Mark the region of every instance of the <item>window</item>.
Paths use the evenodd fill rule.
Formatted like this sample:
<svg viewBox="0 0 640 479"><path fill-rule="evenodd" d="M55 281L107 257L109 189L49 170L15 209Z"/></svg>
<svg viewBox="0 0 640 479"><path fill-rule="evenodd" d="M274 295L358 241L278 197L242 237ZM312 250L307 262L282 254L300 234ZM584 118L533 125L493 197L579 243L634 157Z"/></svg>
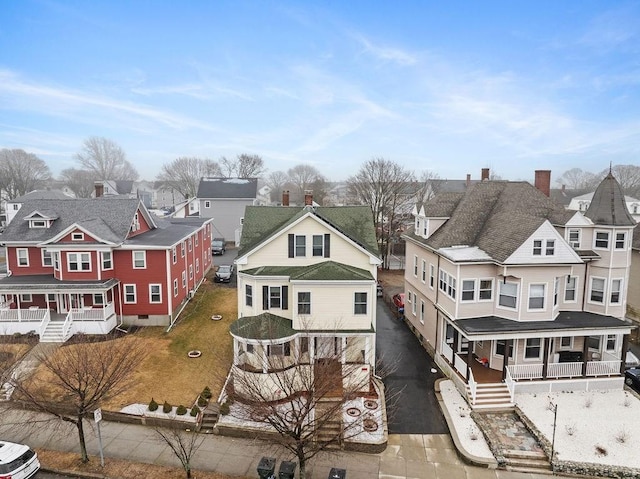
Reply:
<svg viewBox="0 0 640 479"><path fill-rule="evenodd" d="M186 271L182 271L182 288L186 288L187 281L186 278Z"/></svg>
<svg viewBox="0 0 640 479"><path fill-rule="evenodd" d="M578 249L580 248L581 234L581 230L579 229L569 229L568 234L568 241L573 248Z"/></svg>
<svg viewBox="0 0 640 479"><path fill-rule="evenodd" d="M572 349L573 347L573 337L561 337L559 341L560 341L560 348L565 349Z"/></svg>
<svg viewBox="0 0 640 479"><path fill-rule="evenodd" d="M461 301L474 301L475 297L475 287L476 283L475 280L462 280L462 292Z"/></svg>
<svg viewBox="0 0 640 479"><path fill-rule="evenodd" d="M16 249L17 255L18 266L21 267L27 267L29 266L29 262L28 249L20 248Z"/></svg>
<svg viewBox="0 0 640 479"><path fill-rule="evenodd" d="M617 337L616 335L607 335L606 340L606 351L616 351Z"/></svg>
<svg viewBox="0 0 640 479"><path fill-rule="evenodd" d="M90 253L67 253L68 267L68 271L91 271L90 257Z"/></svg>
<svg viewBox="0 0 640 479"><path fill-rule="evenodd" d="M415 297L413 302L412 303L412 313L415 317L417 314L417 297Z"/></svg>
<svg viewBox="0 0 640 479"><path fill-rule="evenodd" d="M52 260L52 253L45 249L41 249L42 255L42 266L45 267L50 267L53 265Z"/></svg>
<svg viewBox="0 0 640 479"><path fill-rule="evenodd" d="M160 303L162 302L161 293L161 285L159 284L150 284L149 287L149 291L150 303Z"/></svg>
<svg viewBox="0 0 640 479"><path fill-rule="evenodd" d="M19 205L17 204L13 204L12 207L13 210L16 211L19 209Z"/></svg>
<svg viewBox="0 0 640 479"><path fill-rule="evenodd" d="M542 255L542 240L534 240L533 245L533 255L538 256Z"/></svg>
<svg viewBox="0 0 640 479"><path fill-rule="evenodd" d="M133 268L136 269L145 269L146 267L146 251L134 251L132 252L133 262Z"/></svg>
<svg viewBox="0 0 640 479"><path fill-rule="evenodd" d="M298 315L306 315L311 314L311 292L298 292Z"/></svg>
<svg viewBox="0 0 640 479"><path fill-rule="evenodd" d="M429 285L432 290L434 288L435 278L435 269L434 265L430 264L430 274Z"/></svg>
<svg viewBox="0 0 640 479"><path fill-rule="evenodd" d="M545 284L531 284L529 287L529 301L528 305L529 309L544 309L545 289Z"/></svg>
<svg viewBox="0 0 640 479"><path fill-rule="evenodd" d="M367 314L367 292L356 292L354 300L354 314L358 315L359 314Z"/></svg>
<svg viewBox="0 0 640 479"><path fill-rule="evenodd" d="M84 233L80 232L73 232L71 236L72 241L83 241L84 239Z"/></svg>
<svg viewBox="0 0 640 479"><path fill-rule="evenodd" d="M454 299L456 298L456 279L443 270L440 270L439 279L439 289Z"/></svg>
<svg viewBox="0 0 640 479"><path fill-rule="evenodd" d="M426 237L427 237L428 231L428 219L425 219L423 226L423 236Z"/></svg>
<svg viewBox="0 0 640 479"><path fill-rule="evenodd" d="M567 280L565 288L565 296L564 298L565 302L572 302L576 301L577 277L575 276L567 276Z"/></svg>
<svg viewBox="0 0 640 479"><path fill-rule="evenodd" d="M196 258L195 266L196 272L196 274L199 274L199 258Z"/></svg>
<svg viewBox="0 0 640 479"><path fill-rule="evenodd" d="M592 350L600 351L600 346L601 336L589 336L587 339L588 348Z"/></svg>
<svg viewBox="0 0 640 479"><path fill-rule="evenodd" d="M420 323L423 324L424 324L425 309L425 304L423 300L421 300L420 303Z"/></svg>
<svg viewBox="0 0 640 479"><path fill-rule="evenodd" d="M175 264L177 263L177 251L175 245L172 249L172 263Z"/></svg>
<svg viewBox="0 0 640 479"><path fill-rule="evenodd" d="M525 351L524 355L525 359L540 359L541 355L541 338L527 338L525 341Z"/></svg>
<svg viewBox="0 0 640 479"><path fill-rule="evenodd" d="M136 212L134 215L133 223L132 223L131 227L131 231L134 232L139 230L140 229L139 214ZM107 188L105 186L105 193L107 192Z"/></svg>
<svg viewBox="0 0 640 479"><path fill-rule="evenodd" d="M194 238L195 243L195 247L198 247L199 243L199 233L200 235L199 231L198 234L197 232Z"/></svg>
<svg viewBox="0 0 640 479"><path fill-rule="evenodd" d="M20 295L20 301L25 302L32 302L32 297L31 293L23 293L21 294Z"/></svg>
<svg viewBox="0 0 640 479"><path fill-rule="evenodd" d="M412 303L412 301L413 295L411 291L407 291L407 299L408 303Z"/></svg>
<svg viewBox="0 0 640 479"><path fill-rule="evenodd" d="M181 251L181 257L184 258L185 256L185 243L184 241L180 243Z"/></svg>
<svg viewBox="0 0 640 479"><path fill-rule="evenodd" d="M622 232L617 232L615 238L615 249L625 249L626 237L626 233Z"/></svg>
<svg viewBox="0 0 640 479"><path fill-rule="evenodd" d="M418 258L415 254L414 256L413 272L415 278L416 277L418 276Z"/></svg>
<svg viewBox="0 0 640 479"><path fill-rule="evenodd" d="M191 263L189 266L189 280L193 280L193 266Z"/></svg>
<svg viewBox="0 0 640 479"><path fill-rule="evenodd" d="M605 280L601 278L591 278L591 290L590 299L592 302L603 303L604 301L604 292Z"/></svg>
<svg viewBox="0 0 640 479"><path fill-rule="evenodd" d="M424 260L422 260L422 267L421 271L422 277L421 279L424 284L426 281L426 261Z"/></svg>
<svg viewBox="0 0 640 479"><path fill-rule="evenodd" d="M110 270L113 268L112 257L112 252L110 251L102 251L101 254L102 270Z"/></svg>
<svg viewBox="0 0 640 479"><path fill-rule="evenodd" d="M306 256L306 237L302 235L296 235L295 238L295 256L298 257L302 257Z"/></svg>
<svg viewBox="0 0 640 479"><path fill-rule="evenodd" d="M47 223L43 220L31 220L30 223L30 228L45 228L47 227Z"/></svg>
<svg viewBox="0 0 640 479"><path fill-rule="evenodd" d="M559 283L559 279L557 276L554 281L554 299L553 303L554 307L558 305L558 301Z"/></svg>
<svg viewBox="0 0 640 479"><path fill-rule="evenodd" d="M60 269L60 262L59 257L60 259L60 253L58 252L54 252L53 255L53 261L54 271L59 271Z"/></svg>
<svg viewBox="0 0 640 479"><path fill-rule="evenodd" d="M251 307L253 306L253 300L252 285L245 285L245 305Z"/></svg>
<svg viewBox="0 0 640 479"><path fill-rule="evenodd" d="M136 285L134 284L125 284L124 287L125 296L124 301L126 303L136 303Z"/></svg>
<svg viewBox="0 0 640 479"><path fill-rule="evenodd" d="M546 240L546 248L545 253L547 256L551 256L554 255L555 249L555 240Z"/></svg>
<svg viewBox="0 0 640 479"><path fill-rule="evenodd" d="M281 306L281 288L279 287L270 287L269 292L269 307L272 308L280 308Z"/></svg>
<svg viewBox="0 0 640 479"><path fill-rule="evenodd" d="M204 207L206 208L210 208L211 206L211 202L209 201L205 201L204 203Z"/></svg>
<svg viewBox="0 0 640 479"><path fill-rule="evenodd" d="M479 283L479 300L481 301L492 300L493 280L491 279L481 279Z"/></svg>
<svg viewBox="0 0 640 479"><path fill-rule="evenodd" d="M188 251L191 252L192 250L192 239L190 236L188 239Z"/></svg>
<svg viewBox="0 0 640 479"><path fill-rule="evenodd" d="M517 302L518 284L509 282L505 283L499 283L499 305L504 307L513 308L515 309L517 306Z"/></svg>
<svg viewBox="0 0 640 479"><path fill-rule="evenodd" d="M601 232L596 232L595 241L595 247L598 248L604 249L608 249L609 241L609 232L605 232L599 231Z"/></svg>
<svg viewBox="0 0 640 479"><path fill-rule="evenodd" d="M613 279L611 283L610 299L610 303L615 304L619 304L621 301L621 293L620 295L622 279Z"/></svg>
<svg viewBox="0 0 640 479"><path fill-rule="evenodd" d="M175 298L178 294L178 281L179 280L175 279L173 281L173 290L174 296Z"/></svg>
<svg viewBox="0 0 640 479"><path fill-rule="evenodd" d="M322 235L313 235L312 240L312 255L315 257L322 257L324 254L323 246L324 240L324 236Z"/></svg>
<svg viewBox="0 0 640 479"><path fill-rule="evenodd" d="M101 293L94 293L93 296L93 304L96 305L104 305L104 295Z"/></svg>
<svg viewBox="0 0 640 479"><path fill-rule="evenodd" d="M503 340L496 340L495 343L495 353L496 355L505 356L505 353L507 349L507 340L501 339ZM512 358L513 356L513 347L509 347L509 357Z"/></svg>
<svg viewBox="0 0 640 479"><path fill-rule="evenodd" d="M414 228L415 234L419 234L420 230L420 218L418 217L415 218L415 223Z"/></svg>

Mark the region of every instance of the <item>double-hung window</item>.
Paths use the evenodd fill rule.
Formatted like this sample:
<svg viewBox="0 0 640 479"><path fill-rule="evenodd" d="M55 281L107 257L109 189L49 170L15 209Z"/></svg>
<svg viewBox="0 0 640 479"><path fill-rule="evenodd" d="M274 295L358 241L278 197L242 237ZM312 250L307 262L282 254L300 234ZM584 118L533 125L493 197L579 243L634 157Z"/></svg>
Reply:
<svg viewBox="0 0 640 479"><path fill-rule="evenodd" d="M50 267L53 265L52 260L52 252L45 249L42 249L42 266L45 267Z"/></svg>
<svg viewBox="0 0 640 479"><path fill-rule="evenodd" d="M507 340L501 339L495 341L495 353L496 355L505 356L505 355L507 351ZM513 356L513 347L509 347L509 357L512 358Z"/></svg>
<svg viewBox="0 0 640 479"><path fill-rule="evenodd" d="M422 266L421 273L422 276L421 277L422 282L425 283L426 281L426 262L423 258L421 265Z"/></svg>
<svg viewBox="0 0 640 479"><path fill-rule="evenodd" d="M102 270L109 270L113 269L112 255L112 251L102 251L101 254Z"/></svg>
<svg viewBox="0 0 640 479"><path fill-rule="evenodd" d="M134 284L125 284L124 287L124 302L128 304L135 303L136 303L136 285Z"/></svg>
<svg viewBox="0 0 640 479"><path fill-rule="evenodd" d="M185 243L184 241L180 243L181 251L181 257L184 258L185 256Z"/></svg>
<svg viewBox="0 0 640 479"><path fill-rule="evenodd" d="M518 286L516 283L506 282L499 282L499 300L498 302L500 306L516 309L517 305Z"/></svg>
<svg viewBox="0 0 640 479"><path fill-rule="evenodd" d="M479 283L479 300L482 301L492 300L493 284L493 279L481 279Z"/></svg>
<svg viewBox="0 0 640 479"><path fill-rule="evenodd" d="M541 345L541 338L527 338L525 341L525 351L524 355L525 359L540 359L542 350Z"/></svg>
<svg viewBox="0 0 640 479"><path fill-rule="evenodd" d="M529 304L528 302L529 309L544 309L545 305L545 284L531 284L529 287Z"/></svg>
<svg viewBox="0 0 640 479"><path fill-rule="evenodd" d="M622 232L617 232L615 236L615 249L625 249L626 241L626 233Z"/></svg>
<svg viewBox="0 0 640 479"><path fill-rule="evenodd" d="M272 308L281 308L281 288L279 287L270 287L269 290L269 307Z"/></svg>
<svg viewBox="0 0 640 479"><path fill-rule="evenodd" d="M324 236L322 235L313 235L312 240L312 255L315 257L323 257L324 255Z"/></svg>
<svg viewBox="0 0 640 479"><path fill-rule="evenodd" d="M183 290L185 287L186 289L187 281L186 271L182 271L182 275L181 273L182 279L182 286Z"/></svg>
<svg viewBox="0 0 640 479"><path fill-rule="evenodd" d="M149 293L150 303L160 303L162 302L161 293L161 284L150 284L149 287Z"/></svg>
<svg viewBox="0 0 640 479"><path fill-rule="evenodd" d="M558 301L559 285L560 280L557 276L554 280L554 291L553 304L555 308L558 304Z"/></svg>
<svg viewBox="0 0 640 479"><path fill-rule="evenodd" d="M295 238L295 256L298 257L305 257L306 255L306 236L302 235L296 235Z"/></svg>
<svg viewBox="0 0 640 479"><path fill-rule="evenodd" d="M176 264L177 262L177 250L175 246L172 249L172 264Z"/></svg>
<svg viewBox="0 0 640 479"><path fill-rule="evenodd" d="M610 300L610 304L619 304L621 301L621 289L622 279L614 279L611 281Z"/></svg>
<svg viewBox="0 0 640 479"><path fill-rule="evenodd" d="M565 287L565 296L564 298L565 302L572 302L576 301L577 280L577 276L567 276L567 281Z"/></svg>
<svg viewBox="0 0 640 479"><path fill-rule="evenodd" d="M415 254L414 256L413 271L414 277L417 277L418 275L418 258Z"/></svg>
<svg viewBox="0 0 640 479"><path fill-rule="evenodd" d="M596 231L595 238L595 248L606 249L610 248L609 247L609 232L600 231Z"/></svg>
<svg viewBox="0 0 640 479"><path fill-rule="evenodd" d="M538 256L542 255L542 240L534 240L533 243L533 254L534 256Z"/></svg>
<svg viewBox="0 0 640 479"><path fill-rule="evenodd" d="M430 264L430 270L429 285L432 290L434 288L435 278L435 266L432 264Z"/></svg>
<svg viewBox="0 0 640 479"><path fill-rule="evenodd" d="M133 268L136 269L145 269L146 267L146 251L134 251L132 252L133 262Z"/></svg>
<svg viewBox="0 0 640 479"><path fill-rule="evenodd" d="M358 315L361 314L367 314L367 292L356 292L354 296L354 314Z"/></svg>
<svg viewBox="0 0 640 479"><path fill-rule="evenodd" d="M29 266L29 262L28 249L24 248L19 248L16 250L17 254L18 266L21 267L27 267Z"/></svg>
<svg viewBox="0 0 640 479"><path fill-rule="evenodd" d="M307 315L311 314L311 292L298 292L298 315Z"/></svg>
<svg viewBox="0 0 640 479"><path fill-rule="evenodd" d="M246 286L245 284L245 305L250 307L253 306L253 298L252 285L247 284Z"/></svg>
<svg viewBox="0 0 640 479"><path fill-rule="evenodd" d="M421 300L420 303L420 323L423 324L424 324L425 309L425 305L424 300Z"/></svg>
<svg viewBox="0 0 640 479"><path fill-rule="evenodd" d="M579 229L569 229L568 234L568 241L573 248L578 249L580 248L581 238L581 230Z"/></svg>
<svg viewBox="0 0 640 479"><path fill-rule="evenodd" d="M591 278L591 288L590 301L598 303L604 303L604 296L605 280L602 278Z"/></svg>
<svg viewBox="0 0 640 479"><path fill-rule="evenodd" d="M550 256L554 255L555 251L555 240L546 240L546 247L545 252L546 256Z"/></svg>
<svg viewBox="0 0 640 479"><path fill-rule="evenodd" d="M173 280L173 290L174 296L175 298L178 294L178 280L177 278Z"/></svg>
<svg viewBox="0 0 640 479"><path fill-rule="evenodd" d="M68 267L68 271L91 271L90 253L86 252L87 253L67 253Z"/></svg>
<svg viewBox="0 0 640 479"><path fill-rule="evenodd" d="M475 290L476 282L474 279L462 280L462 292L461 301L475 301Z"/></svg>

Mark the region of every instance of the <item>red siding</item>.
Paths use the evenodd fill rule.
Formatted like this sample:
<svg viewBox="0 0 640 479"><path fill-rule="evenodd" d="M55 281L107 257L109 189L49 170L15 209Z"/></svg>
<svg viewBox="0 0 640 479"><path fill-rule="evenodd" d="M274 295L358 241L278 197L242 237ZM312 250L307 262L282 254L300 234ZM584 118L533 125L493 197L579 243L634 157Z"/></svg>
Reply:
<svg viewBox="0 0 640 479"><path fill-rule="evenodd" d="M40 248L34 247L25 248L7 247L7 269L11 271L13 275L24 275L47 274L53 274L53 266L49 267L42 267L42 260ZM29 267L22 266L18 266L17 255L17 249L27 249L28 253Z"/></svg>
<svg viewBox="0 0 640 479"><path fill-rule="evenodd" d="M71 232L59 240L57 243L84 244L90 243L94 243L99 242L95 238L79 229L76 229ZM72 239L73 233L82 233L84 236L84 240L76 240Z"/></svg>
<svg viewBox="0 0 640 479"><path fill-rule="evenodd" d="M146 250L146 269L133 269L132 250L116 250L114 254L115 277L119 278L122 298L122 315L153 315L168 314L166 283L166 250ZM136 304L126 304L124 298L124 284L136 284ZM149 284L160 284L162 293L162 303L150 303ZM117 306L118 310L121 304L119 299Z"/></svg>
<svg viewBox="0 0 640 479"><path fill-rule="evenodd" d="M60 267L62 274L62 279L74 281L77 280L95 280L99 279L98 263L99 253L96 251L88 251L76 250L70 249L72 250L60 252ZM91 271L69 271L68 266L68 253L89 253L90 255Z"/></svg>
<svg viewBox="0 0 640 479"><path fill-rule="evenodd" d="M151 230L151 226L147 222L144 216L141 212L139 207L137 211L139 227L136 231L130 231L128 235L129 238L139 235L147 231ZM132 225L134 219L132 217Z"/></svg>

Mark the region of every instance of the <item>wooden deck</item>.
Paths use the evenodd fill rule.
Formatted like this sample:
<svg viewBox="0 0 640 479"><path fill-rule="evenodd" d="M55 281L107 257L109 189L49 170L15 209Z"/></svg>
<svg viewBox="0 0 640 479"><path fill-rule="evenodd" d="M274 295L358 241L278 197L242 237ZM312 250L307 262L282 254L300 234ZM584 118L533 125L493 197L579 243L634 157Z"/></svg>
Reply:
<svg viewBox="0 0 640 479"><path fill-rule="evenodd" d="M502 371L496 370L486 367L474 360L473 359L471 366L475 381L479 383L498 383L502 382Z"/></svg>

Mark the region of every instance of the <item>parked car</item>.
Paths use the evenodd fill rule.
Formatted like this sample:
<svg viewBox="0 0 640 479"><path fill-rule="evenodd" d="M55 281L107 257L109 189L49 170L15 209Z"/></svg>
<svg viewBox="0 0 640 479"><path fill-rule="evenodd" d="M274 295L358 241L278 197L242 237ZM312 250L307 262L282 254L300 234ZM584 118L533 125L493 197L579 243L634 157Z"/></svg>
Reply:
<svg viewBox="0 0 640 479"><path fill-rule="evenodd" d="M405 299L405 294L403 293L399 293L395 295L392 298L394 305L398 308L398 312L401 313L405 312L404 311Z"/></svg>
<svg viewBox="0 0 640 479"><path fill-rule="evenodd" d="M636 355L632 352L631 351L627 351L625 359L625 367L628 368L635 368L640 367L640 361Z"/></svg>
<svg viewBox="0 0 640 479"><path fill-rule="evenodd" d="M630 368L625 371L625 384L626 384L640 393L640 368Z"/></svg>
<svg viewBox="0 0 640 479"><path fill-rule="evenodd" d="M383 295L383 287L381 283L381 282L378 281L377 284L377 297L382 297Z"/></svg>
<svg viewBox="0 0 640 479"><path fill-rule="evenodd" d="M222 255L225 253L226 249L225 245L226 243L224 238L213 238L211 247L213 256L214 255Z"/></svg>
<svg viewBox="0 0 640 479"><path fill-rule="evenodd" d="M217 270L215 274L215 282L230 282L233 274L233 269L234 269L233 265L220 265Z"/></svg>
<svg viewBox="0 0 640 479"><path fill-rule="evenodd" d="M0 477L4 478L19 479L27 479L33 477L41 467L36 453L32 449L25 445L4 441L0 441Z"/></svg>

